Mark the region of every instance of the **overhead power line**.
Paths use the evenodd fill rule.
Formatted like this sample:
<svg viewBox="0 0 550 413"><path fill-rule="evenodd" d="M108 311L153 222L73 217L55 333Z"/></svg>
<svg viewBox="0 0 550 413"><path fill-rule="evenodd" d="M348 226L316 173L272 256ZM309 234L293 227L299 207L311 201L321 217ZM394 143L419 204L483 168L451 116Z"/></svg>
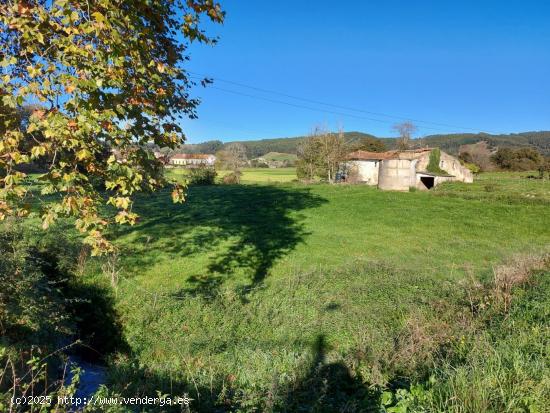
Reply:
<svg viewBox="0 0 550 413"><path fill-rule="evenodd" d="M197 72L189 71L193 78L201 79L205 78L220 82L261 92L280 96L304 102L355 112L385 117L397 120L421 123L449 128L456 132L460 130L468 130L478 132L492 132L490 131L485 131L475 128L418 119L411 117L400 116L366 110L347 106L339 105L302 97L272 90L249 85L242 83L210 76ZM283 104L300 108L362 119L391 124L391 121L359 116L346 113L327 110L309 107L285 101L271 99L260 96L248 94L242 92L220 88L215 86L210 87L226 92L263 100L274 103ZM425 129L440 131L444 129L420 125Z"/></svg>
<svg viewBox="0 0 550 413"><path fill-rule="evenodd" d="M317 112L321 112L336 115L349 117L357 119L367 120L380 123L389 124L393 124L394 122L387 120L379 119L357 115L347 113L324 109L316 108L300 104L259 96L233 90L222 88L215 86L209 86L209 88L232 94L243 96L255 99L288 106L298 108L304 109ZM428 129L436 131L442 131L446 129L427 126L421 126L425 129Z"/></svg>

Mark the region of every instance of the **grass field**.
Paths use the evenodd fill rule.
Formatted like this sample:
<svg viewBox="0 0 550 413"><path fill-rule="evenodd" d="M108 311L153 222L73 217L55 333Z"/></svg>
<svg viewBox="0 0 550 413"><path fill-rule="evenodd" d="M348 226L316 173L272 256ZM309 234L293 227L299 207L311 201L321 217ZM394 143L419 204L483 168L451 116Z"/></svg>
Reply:
<svg viewBox="0 0 550 413"><path fill-rule="evenodd" d="M482 174L473 185L450 183L432 192L395 193L362 186L288 183L294 178L292 169L244 170L243 181L251 184L190 187L185 205L173 205L165 192L138 198L135 209L142 217L137 226L118 230L113 234L121 251L121 278L114 303L129 352L112 360L111 383L114 392L148 394L157 390L190 392L196 400L194 408L206 411L370 411L388 402L383 389L389 389L390 404L398 405L408 398L432 406L435 411L521 411L522 406L536 409L548 402L548 383L541 378L549 373L548 364L533 356L547 349L546 305L528 302L508 318L490 321L495 331L463 326L457 318L464 307L464 280L475 279L485 284L493 278L493 267L518 253L542 253L550 246L550 183L522 178L517 174ZM423 328L445 335L447 350L463 364L435 368L434 349L428 346ZM88 280L91 286L107 284L97 262L91 262ZM428 377L441 377L431 389L410 387L411 380L423 384ZM536 300L545 300L549 285L543 283ZM479 396L466 394L471 386L483 386Z"/></svg>
<svg viewBox="0 0 550 413"><path fill-rule="evenodd" d="M547 204L550 199L550 180L545 180L531 179L526 177L533 176L538 176L538 172L495 172L491 173L484 173L477 176L474 183L466 185L458 182L454 183L447 183L437 189L437 194L447 196L458 196L466 199L511 201L512 202L518 202L518 201Z"/></svg>
<svg viewBox="0 0 550 413"><path fill-rule="evenodd" d="M253 183L258 184L290 182L296 179L296 173L295 168L245 168L241 169L242 174L241 182L247 184ZM183 181L188 171L187 169L179 168L175 168L168 170L168 176L174 179ZM222 177L232 172L223 170L218 172L218 179L220 182Z"/></svg>

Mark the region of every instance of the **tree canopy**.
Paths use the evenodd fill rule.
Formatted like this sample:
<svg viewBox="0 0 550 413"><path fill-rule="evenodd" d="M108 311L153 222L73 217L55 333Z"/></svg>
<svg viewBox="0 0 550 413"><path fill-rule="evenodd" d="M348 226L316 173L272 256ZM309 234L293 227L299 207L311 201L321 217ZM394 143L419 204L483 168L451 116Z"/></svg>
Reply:
<svg viewBox="0 0 550 413"><path fill-rule="evenodd" d="M346 153L350 150L349 145L345 140L343 132L336 133L316 128L312 135L301 143L298 149L297 174L299 178L313 179L317 176L327 180L332 183L336 178L337 173L341 163L345 158Z"/></svg>
<svg viewBox="0 0 550 413"><path fill-rule="evenodd" d="M1 2L0 12L0 220L12 215L25 216L29 213L28 200L31 195L24 184L25 174L20 166L36 160L47 161L47 172L41 175L43 195L55 194L54 200L43 205L41 216L45 229L60 216L74 216L78 229L87 235L85 241L92 245L95 253L111 248L103 233L110 220L100 213L100 205L106 202L116 208L115 222L133 224L138 217L132 210L131 194L141 190L154 190L165 185L161 165L146 147L149 143L172 148L184 143L184 133L177 123L180 116L194 117L199 101L188 94L192 82L185 72L186 50L190 42L215 43L202 28L204 18L220 24L225 16L219 4L211 0L138 0L130 2L122 0L29 0ZM24 123L16 115L24 105L32 105L32 110ZM176 185L172 193L175 202L183 201L184 189ZM100 189L107 190L107 197Z"/></svg>
<svg viewBox="0 0 550 413"><path fill-rule="evenodd" d="M387 150L386 146L382 140L372 137L366 137L360 139L358 143L354 145L350 145L352 149L356 150L360 150L374 152L384 152Z"/></svg>
<svg viewBox="0 0 550 413"><path fill-rule="evenodd" d="M537 150L530 148L511 149L509 148L500 148L492 157L492 159L495 164L502 169L520 171L526 171L539 169L545 162L544 158Z"/></svg>

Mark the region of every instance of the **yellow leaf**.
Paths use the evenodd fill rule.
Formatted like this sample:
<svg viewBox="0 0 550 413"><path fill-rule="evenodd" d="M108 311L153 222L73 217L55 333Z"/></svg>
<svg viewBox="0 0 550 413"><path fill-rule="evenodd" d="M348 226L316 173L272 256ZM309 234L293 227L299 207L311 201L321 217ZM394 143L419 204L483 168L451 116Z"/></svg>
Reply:
<svg viewBox="0 0 550 413"><path fill-rule="evenodd" d="M31 157L33 158L37 158L45 154L46 151L44 147L40 146L36 146L31 149Z"/></svg>
<svg viewBox="0 0 550 413"><path fill-rule="evenodd" d="M103 14L97 11L93 13L92 14L93 17L97 22L102 23L105 21L105 18Z"/></svg>
<svg viewBox="0 0 550 413"><path fill-rule="evenodd" d="M128 208L130 203L130 199L127 197L117 197L115 200L115 205L117 208L126 209Z"/></svg>
<svg viewBox="0 0 550 413"><path fill-rule="evenodd" d="M86 149L82 149L76 153L76 158L79 160L83 160L91 157L91 153L90 151Z"/></svg>

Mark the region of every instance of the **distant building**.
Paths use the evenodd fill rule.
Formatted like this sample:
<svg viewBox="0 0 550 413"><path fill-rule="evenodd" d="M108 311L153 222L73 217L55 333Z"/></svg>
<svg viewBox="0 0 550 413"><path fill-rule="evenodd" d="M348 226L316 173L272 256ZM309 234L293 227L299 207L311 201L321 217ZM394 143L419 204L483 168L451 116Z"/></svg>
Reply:
<svg viewBox="0 0 550 413"><path fill-rule="evenodd" d="M170 165L177 166L191 167L206 166L213 166L216 160L215 156L211 154L176 154L170 157Z"/></svg>
<svg viewBox="0 0 550 413"><path fill-rule="evenodd" d="M427 172L427 168L433 148L412 150L398 150L378 153L359 150L348 154L343 173L349 181L352 177L355 181L377 186L381 189L388 190L408 191L412 187L422 190L430 189L442 182L449 181L473 182L473 175L471 171L462 165L458 159L444 152L440 152L439 168L447 174Z"/></svg>

